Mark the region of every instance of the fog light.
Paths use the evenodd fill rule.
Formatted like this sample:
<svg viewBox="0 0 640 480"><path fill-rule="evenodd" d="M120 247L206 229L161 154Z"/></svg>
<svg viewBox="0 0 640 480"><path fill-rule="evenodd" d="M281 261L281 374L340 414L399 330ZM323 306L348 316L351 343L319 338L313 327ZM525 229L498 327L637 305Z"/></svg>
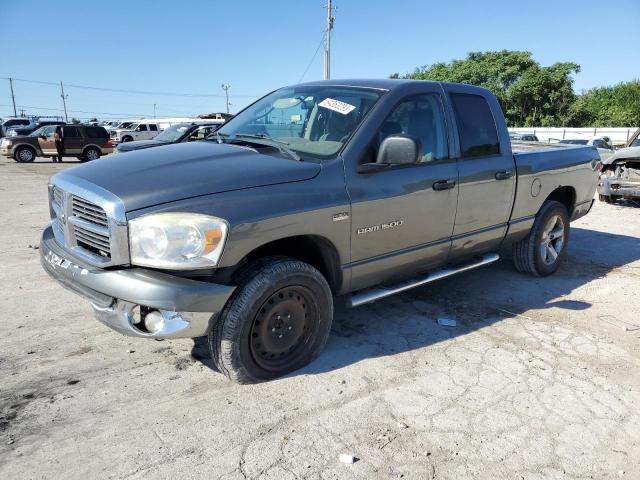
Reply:
<svg viewBox="0 0 640 480"><path fill-rule="evenodd" d="M145 317L144 321L145 327L147 331L153 334L157 333L163 329L165 325L165 318L159 311L155 310L148 313Z"/></svg>

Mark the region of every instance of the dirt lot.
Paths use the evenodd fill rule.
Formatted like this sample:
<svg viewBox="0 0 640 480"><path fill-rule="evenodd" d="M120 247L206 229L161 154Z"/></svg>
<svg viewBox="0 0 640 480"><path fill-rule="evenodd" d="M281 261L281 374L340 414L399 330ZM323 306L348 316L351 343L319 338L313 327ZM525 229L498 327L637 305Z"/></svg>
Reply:
<svg viewBox="0 0 640 480"><path fill-rule="evenodd" d="M204 347L192 341L147 341L123 337L93 320L88 304L55 284L41 271L36 243L47 218L46 183L48 176L71 165L46 162L22 165L0 160L0 204L2 208L0 239L0 307L4 313L0 328L0 479L39 478L218 478L311 479L388 478L489 479L640 478L640 242L640 208L630 205L612 206L598 203L591 214L573 225L568 261L554 277L538 279L515 273L509 260L355 310L338 309L327 351L311 366L284 379L254 386L237 386L211 370ZM351 453L360 460L350 466L338 462L340 453ZM457 319L458 327L441 327L435 320L440 316Z"/></svg>

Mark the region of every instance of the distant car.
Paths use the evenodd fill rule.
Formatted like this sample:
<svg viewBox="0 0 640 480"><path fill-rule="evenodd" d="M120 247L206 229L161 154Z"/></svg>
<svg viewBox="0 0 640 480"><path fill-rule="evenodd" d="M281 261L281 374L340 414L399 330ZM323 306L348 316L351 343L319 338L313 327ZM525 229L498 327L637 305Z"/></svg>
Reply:
<svg viewBox="0 0 640 480"><path fill-rule="evenodd" d="M102 127L86 125L61 125L64 142L63 156L75 156L82 161L94 160L113 151L113 146L106 130ZM40 128L28 135L24 136L5 137L0 142L0 155L11 158L20 163L32 162L37 157L56 157L57 153L54 136L58 125L48 125Z"/></svg>
<svg viewBox="0 0 640 480"><path fill-rule="evenodd" d="M520 141L527 141L538 142L539 140L537 136L533 134L529 133L510 133L509 136L511 140Z"/></svg>
<svg viewBox="0 0 640 480"><path fill-rule="evenodd" d="M120 126L110 131L110 137L114 144L130 142L136 140L152 139L162 130L157 122L149 122L145 121L143 122L133 123L126 127Z"/></svg>
<svg viewBox="0 0 640 480"><path fill-rule="evenodd" d="M183 123L174 125L166 129L150 140L146 140L134 141L120 144L115 148L114 153L120 153L177 143L201 140L205 138L223 124L221 122L196 122L192 123Z"/></svg>
<svg viewBox="0 0 640 480"><path fill-rule="evenodd" d="M28 125L32 122L29 118L23 117L19 118L10 118L3 121L0 125L0 138L6 135L8 130L12 128L24 126Z"/></svg>
<svg viewBox="0 0 640 480"><path fill-rule="evenodd" d="M599 199L604 202L608 203L612 203L621 198L634 199L640 198L640 145L621 149L606 159L602 161L600 178L598 186Z"/></svg>
<svg viewBox="0 0 640 480"><path fill-rule="evenodd" d="M44 126L61 125L65 125L67 122L56 120L35 120L25 126L15 127L9 129L6 136L8 137L19 136L25 136L30 134L36 130Z"/></svg>
<svg viewBox="0 0 640 480"><path fill-rule="evenodd" d="M594 146L598 151L602 160L603 160L611 156L614 152L614 148L608 140L608 138L600 137L595 137L588 139L564 139L559 141L559 143L564 144L581 145Z"/></svg>

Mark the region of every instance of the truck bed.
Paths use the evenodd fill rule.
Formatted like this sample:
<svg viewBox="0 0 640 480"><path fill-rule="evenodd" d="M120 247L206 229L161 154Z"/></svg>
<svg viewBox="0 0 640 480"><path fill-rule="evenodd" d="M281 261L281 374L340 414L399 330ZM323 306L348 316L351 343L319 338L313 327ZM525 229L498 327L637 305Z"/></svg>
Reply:
<svg viewBox="0 0 640 480"><path fill-rule="evenodd" d="M557 143L537 142L531 142L519 141L511 141L512 154L537 152L542 151L557 150L568 149L566 148L584 147L584 145L577 145Z"/></svg>

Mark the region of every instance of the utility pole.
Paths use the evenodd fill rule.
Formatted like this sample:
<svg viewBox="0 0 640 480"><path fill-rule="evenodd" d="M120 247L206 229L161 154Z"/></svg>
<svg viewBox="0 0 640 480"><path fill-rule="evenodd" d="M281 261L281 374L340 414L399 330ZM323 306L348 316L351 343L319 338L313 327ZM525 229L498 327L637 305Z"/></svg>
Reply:
<svg viewBox="0 0 640 480"><path fill-rule="evenodd" d="M225 92L226 98L226 113L229 114L229 105L230 107L228 92L230 85L226 84L222 84L221 87Z"/></svg>
<svg viewBox="0 0 640 480"><path fill-rule="evenodd" d="M62 81L60 82L61 90L61 96L63 103L65 115L65 122L68 122L67 110L66 105L66 101L67 95L65 95Z"/></svg>
<svg viewBox="0 0 640 480"><path fill-rule="evenodd" d="M17 117L16 107L15 103L15 99L12 81L12 78L9 78L10 87L13 105L14 117Z"/></svg>
<svg viewBox="0 0 640 480"><path fill-rule="evenodd" d="M154 103L153 106L153 110L154 112L153 117L155 120L156 116L156 103Z"/></svg>
<svg viewBox="0 0 640 480"><path fill-rule="evenodd" d="M327 0L327 8L326 31L326 37L324 53L324 79L329 81L330 77L330 50L331 32L333 28L333 25L335 18L333 15L332 0Z"/></svg>

